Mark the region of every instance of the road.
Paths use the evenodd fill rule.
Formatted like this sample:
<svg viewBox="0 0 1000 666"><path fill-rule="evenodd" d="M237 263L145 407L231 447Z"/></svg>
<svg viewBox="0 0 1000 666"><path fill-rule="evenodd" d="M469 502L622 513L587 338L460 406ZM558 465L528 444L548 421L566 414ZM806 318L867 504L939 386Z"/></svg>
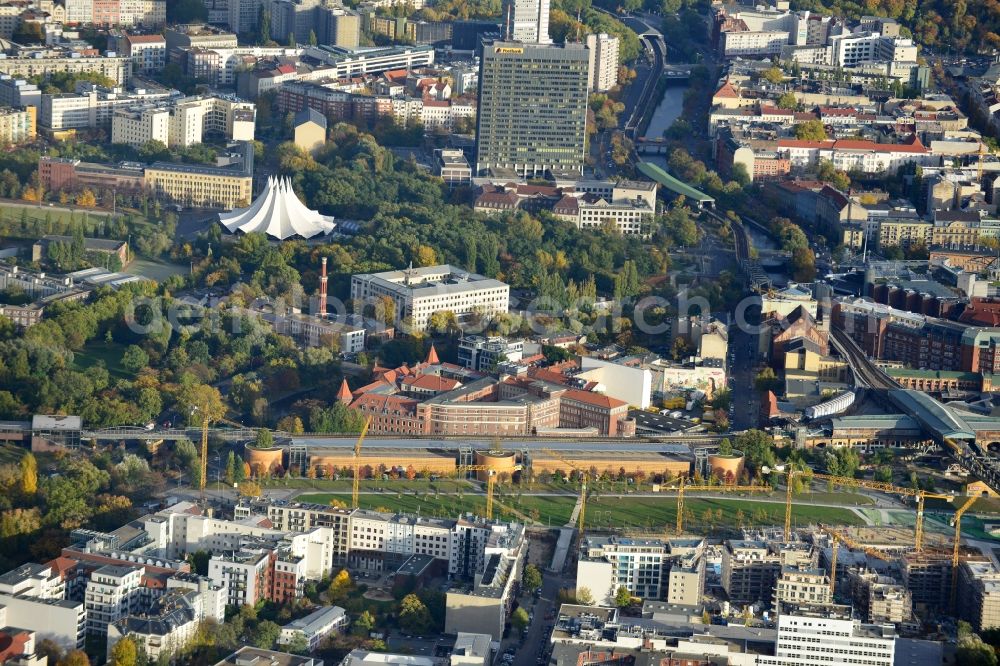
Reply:
<svg viewBox="0 0 1000 666"><path fill-rule="evenodd" d="M575 588L575 580L564 579L561 574L551 573L543 569L543 582L541 598L532 602L526 597L522 600L526 609L534 614L533 621L529 623L526 638L515 654L512 666L537 666L550 649L550 626L554 625L555 619L545 620L547 614L551 611L554 616L558 608L558 592L560 588Z"/></svg>
<svg viewBox="0 0 1000 666"><path fill-rule="evenodd" d="M729 351L728 364L731 396L730 417L730 430L739 431L758 427L759 423L760 408L758 391L755 386L755 370L757 362L757 335L742 329L739 325L729 327ZM758 309L747 313L748 323L752 325L759 323L760 314Z"/></svg>

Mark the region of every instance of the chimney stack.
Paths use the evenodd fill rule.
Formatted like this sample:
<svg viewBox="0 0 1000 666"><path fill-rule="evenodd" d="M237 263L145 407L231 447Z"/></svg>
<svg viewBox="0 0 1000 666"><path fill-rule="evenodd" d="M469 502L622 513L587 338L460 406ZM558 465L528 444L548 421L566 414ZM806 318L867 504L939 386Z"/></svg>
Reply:
<svg viewBox="0 0 1000 666"><path fill-rule="evenodd" d="M322 257L322 265L320 283L319 308L318 308L320 317L325 317L327 308L327 284L328 280L327 273L327 257Z"/></svg>

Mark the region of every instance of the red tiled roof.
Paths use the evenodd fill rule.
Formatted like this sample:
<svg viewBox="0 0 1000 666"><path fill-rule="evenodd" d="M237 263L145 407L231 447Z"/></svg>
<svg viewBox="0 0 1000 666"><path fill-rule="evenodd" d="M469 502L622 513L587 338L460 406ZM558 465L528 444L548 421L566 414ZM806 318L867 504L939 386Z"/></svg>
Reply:
<svg viewBox="0 0 1000 666"><path fill-rule="evenodd" d="M414 377L408 377L403 380L402 385L432 391L440 392L449 391L461 386L460 382L456 380L439 376L437 375L430 374Z"/></svg>
<svg viewBox="0 0 1000 666"><path fill-rule="evenodd" d="M346 379L344 379L336 396L336 400L349 403L353 397Z"/></svg>
<svg viewBox="0 0 1000 666"><path fill-rule="evenodd" d="M557 384L566 385L570 381L569 377L561 373L550 368L533 367L529 367L527 375L531 378L545 381Z"/></svg>
<svg viewBox="0 0 1000 666"><path fill-rule="evenodd" d="M358 398L351 406L354 409L359 409L370 412L388 411L392 410L406 412L410 414L415 413L418 401L412 398L395 395L367 394Z"/></svg>
<svg viewBox="0 0 1000 666"><path fill-rule="evenodd" d="M619 408L627 405L628 403L606 395L575 389L570 389L563 394L563 400L568 399L599 407L603 407L609 409Z"/></svg>
<svg viewBox="0 0 1000 666"><path fill-rule="evenodd" d="M126 38L130 43L165 43L165 38L161 35L127 35Z"/></svg>
<svg viewBox="0 0 1000 666"><path fill-rule="evenodd" d="M477 197L475 203L475 207L508 208L516 207L519 201L518 196L512 192L484 192Z"/></svg>
<svg viewBox="0 0 1000 666"><path fill-rule="evenodd" d="M727 79L719 89L715 93L713 97L736 99L740 96Z"/></svg>
<svg viewBox="0 0 1000 666"><path fill-rule="evenodd" d="M440 362L436 349L432 342L425 361L426 364L436 364Z"/></svg>
<svg viewBox="0 0 1000 666"><path fill-rule="evenodd" d="M793 111L773 106L764 106L762 105L760 109L761 115L772 115L795 116Z"/></svg>

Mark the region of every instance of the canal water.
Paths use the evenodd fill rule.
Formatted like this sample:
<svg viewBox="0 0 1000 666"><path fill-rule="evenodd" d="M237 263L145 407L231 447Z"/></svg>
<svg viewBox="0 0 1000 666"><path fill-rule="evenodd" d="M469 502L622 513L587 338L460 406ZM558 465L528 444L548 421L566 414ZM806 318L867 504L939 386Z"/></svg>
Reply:
<svg viewBox="0 0 1000 666"><path fill-rule="evenodd" d="M670 127L675 120L682 115L683 97L688 86L668 86L662 99L655 110L645 134L645 138L652 139L662 138L665 130Z"/></svg>

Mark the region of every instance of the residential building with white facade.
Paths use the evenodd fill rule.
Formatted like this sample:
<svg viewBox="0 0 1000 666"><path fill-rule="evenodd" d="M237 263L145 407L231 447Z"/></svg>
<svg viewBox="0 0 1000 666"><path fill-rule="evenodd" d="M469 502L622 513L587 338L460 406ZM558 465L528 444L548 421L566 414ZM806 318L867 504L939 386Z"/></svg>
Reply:
<svg viewBox="0 0 1000 666"><path fill-rule="evenodd" d="M16 78L29 79L39 76L46 77L54 73L64 72L69 73L95 73L107 77L119 85L126 85L131 77L131 59L122 55L83 55L78 52L63 48L51 47L25 48L18 51L17 55L0 58L0 73L4 73Z"/></svg>
<svg viewBox="0 0 1000 666"><path fill-rule="evenodd" d="M832 592L829 577L823 569L802 569L794 567L783 567L776 584L774 600L776 604L828 604L833 602Z"/></svg>
<svg viewBox="0 0 1000 666"><path fill-rule="evenodd" d="M133 75L137 74L146 75L155 74L162 71L167 61L166 56L167 52L165 38L161 35L126 35L118 40L123 53L131 59Z"/></svg>
<svg viewBox="0 0 1000 666"><path fill-rule="evenodd" d="M896 636L894 628L890 626L867 625L852 619L850 607L829 605L800 606L778 615L775 656L758 655L757 662L760 666L825 666L832 664L874 666L893 666Z"/></svg>
<svg viewBox="0 0 1000 666"><path fill-rule="evenodd" d="M49 639L66 651L84 648L86 640L87 612L83 602L60 599L45 599L22 595L10 595L0 593L0 605L6 612L8 618L16 618L16 624L18 628L34 631L38 641Z"/></svg>
<svg viewBox="0 0 1000 666"><path fill-rule="evenodd" d="M198 591L175 589L156 599L146 611L141 613L132 613L108 625L106 644L108 656L121 638L130 637L146 657L151 660L170 659L189 644L194 637L200 623L205 617L201 614Z"/></svg>
<svg viewBox="0 0 1000 666"><path fill-rule="evenodd" d="M142 568L137 566L126 566L109 565L98 568L91 573L85 592L86 620L87 634L106 636L109 624L114 623L138 609L141 597L140 583L142 576Z"/></svg>
<svg viewBox="0 0 1000 666"><path fill-rule="evenodd" d="M620 538L616 537L590 537L585 539L577 570L577 589L584 587L590 590L597 605L613 605L615 595L620 587L625 587L634 596L646 599L660 599L665 583L666 563L669 558L669 544L661 539Z"/></svg>
<svg viewBox="0 0 1000 666"><path fill-rule="evenodd" d="M27 563L0 575L0 594L16 596L21 595L39 599L62 599L65 595L65 585L61 576L51 566L33 563Z"/></svg>
<svg viewBox="0 0 1000 666"><path fill-rule="evenodd" d="M510 287L505 283L449 265L439 265L371 274L352 275L351 288L351 298L366 303L374 303L381 297L388 297L395 305L395 320L415 331L422 331L427 328L432 314L443 311L451 312L460 318L476 313L488 318L508 311Z"/></svg>
<svg viewBox="0 0 1000 666"><path fill-rule="evenodd" d="M274 553L271 549L264 547L252 547L248 545L237 550L226 553L215 554L209 559L208 577L214 583L227 589L227 604L232 606L253 605L266 599L272 582Z"/></svg>
<svg viewBox="0 0 1000 666"><path fill-rule="evenodd" d="M605 92L615 87L618 82L619 50L619 37L604 33L598 34L589 34L586 39L586 44L589 52L590 64L590 84L592 92Z"/></svg>
<svg viewBox="0 0 1000 666"><path fill-rule="evenodd" d="M75 93L42 94L38 123L43 130L55 133L71 130L100 129L110 129L114 113L116 109L154 101L167 100L177 92L159 88L144 88L128 91L121 88L108 88L87 82L80 82Z"/></svg>
<svg viewBox="0 0 1000 666"><path fill-rule="evenodd" d="M255 117L255 104L234 98L214 96L196 96L176 99L145 106L116 109L112 119L112 142L127 144L138 147L152 140L160 141L171 147L186 147L203 142L206 134L220 134L230 141L252 141L254 137Z"/></svg>
<svg viewBox="0 0 1000 666"><path fill-rule="evenodd" d="M297 636L302 636L311 651L317 648L322 640L335 631L341 631L347 626L349 619L344 609L338 606L322 607L303 617L295 620L283 626L278 641L279 645L292 643Z"/></svg>

